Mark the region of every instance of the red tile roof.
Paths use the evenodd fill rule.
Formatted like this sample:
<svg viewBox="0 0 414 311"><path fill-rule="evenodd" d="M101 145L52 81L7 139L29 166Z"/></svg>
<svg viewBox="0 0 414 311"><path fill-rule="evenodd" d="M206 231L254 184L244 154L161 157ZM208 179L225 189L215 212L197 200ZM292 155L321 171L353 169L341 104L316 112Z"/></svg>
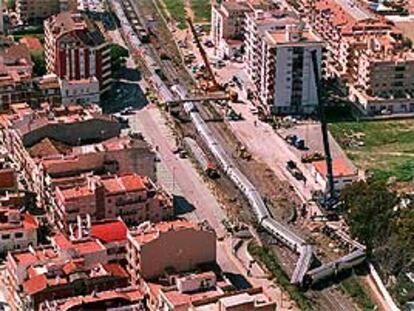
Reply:
<svg viewBox="0 0 414 311"><path fill-rule="evenodd" d="M349 164L345 160L339 159L335 159L337 160L333 160L332 164L333 168L333 173L334 177L338 177L353 176L357 175L357 171ZM320 160L322 161L317 161L313 162L313 164L318 173L325 177L327 176L327 168L325 160Z"/></svg>
<svg viewBox="0 0 414 311"><path fill-rule="evenodd" d="M67 237L62 234L63 233L59 233L52 237L52 239L53 241L59 249L66 250L72 248L72 244Z"/></svg>
<svg viewBox="0 0 414 311"><path fill-rule="evenodd" d="M45 275L44 274L40 274L29 279L23 283L23 288L25 293L29 295L32 295L43 290L47 287L48 283L48 281Z"/></svg>
<svg viewBox="0 0 414 311"><path fill-rule="evenodd" d="M127 227L122 220L116 220L114 221L104 221L106 222L92 224L90 233L91 237L96 238L100 240L105 243L109 243L119 241L126 241L127 235Z"/></svg>
<svg viewBox="0 0 414 311"><path fill-rule="evenodd" d="M116 177L118 176L107 178L102 178L102 183L105 189L108 193L113 194L125 192L131 192L138 191L146 189L146 178L135 174L130 174L126 175Z"/></svg>
<svg viewBox="0 0 414 311"><path fill-rule="evenodd" d="M103 264L104 269L113 276L123 277L128 278L128 274L123 267L116 263L106 263L108 264Z"/></svg>
<svg viewBox="0 0 414 311"><path fill-rule="evenodd" d="M25 44L29 49L30 50L43 50L43 46L39 39L35 37L30 36L26 36L21 39L20 38L20 43Z"/></svg>
<svg viewBox="0 0 414 311"><path fill-rule="evenodd" d="M87 185L84 186L79 186L72 188L65 189L61 189L60 191L65 201L75 200L86 197L95 195Z"/></svg>
<svg viewBox="0 0 414 311"><path fill-rule="evenodd" d="M105 251L105 247L101 246L103 245L99 243L95 240L89 240L85 241L79 241L73 242L73 245L80 255L82 255L99 252L101 251Z"/></svg>

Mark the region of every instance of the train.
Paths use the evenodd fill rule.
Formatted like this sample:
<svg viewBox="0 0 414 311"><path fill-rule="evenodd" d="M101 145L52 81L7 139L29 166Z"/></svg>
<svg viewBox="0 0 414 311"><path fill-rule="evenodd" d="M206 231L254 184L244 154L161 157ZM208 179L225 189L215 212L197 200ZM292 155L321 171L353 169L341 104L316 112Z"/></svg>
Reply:
<svg viewBox="0 0 414 311"><path fill-rule="evenodd" d="M254 186L234 164L230 157L216 140L214 136L204 121L199 114L197 109L193 103L189 102L184 102L184 109L190 116L199 134L223 171L234 183L247 199L255 216L259 225L277 239L294 251L300 254L300 256L290 283L301 285L305 282L316 282L331 275L353 267L363 262L366 258L365 249L359 249L333 262L329 263L308 271L313 259L313 248L288 228L279 223L273 218L268 209L259 192ZM112 1L116 13L118 17L123 22L121 26L124 34L129 40L130 44L135 48L140 47L142 43L131 25L125 17L122 7L118 1ZM185 99L184 92L179 87L173 92L169 89L156 73L153 67L149 69L153 73L152 82L165 100L173 100L176 94L181 99ZM144 52L142 56L149 65L155 61Z"/></svg>
<svg viewBox="0 0 414 311"><path fill-rule="evenodd" d="M326 264L324 264L307 272L303 280L304 284L309 285L316 283L325 279L330 276L339 274L343 271L350 269L364 262L366 258L366 251L362 249L358 249L336 260Z"/></svg>
<svg viewBox="0 0 414 311"><path fill-rule="evenodd" d="M256 218L258 224L274 237L292 250L300 254L300 259L297 264L296 272L291 280L292 284L300 284L312 261L313 255L312 247L306 243L303 239L294 233L288 228L284 226L273 218L268 209L260 194L256 188L248 179L234 164L232 160L217 141L205 122L201 117L193 103L187 102L184 105L185 111L189 114L196 128L198 133L214 156L224 172L233 182L244 195L247 199Z"/></svg>

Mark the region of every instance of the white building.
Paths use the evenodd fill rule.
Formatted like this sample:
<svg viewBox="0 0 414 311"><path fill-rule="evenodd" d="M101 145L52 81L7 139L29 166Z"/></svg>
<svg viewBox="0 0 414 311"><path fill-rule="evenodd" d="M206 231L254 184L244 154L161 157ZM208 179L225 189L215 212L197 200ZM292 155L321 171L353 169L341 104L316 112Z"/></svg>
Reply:
<svg viewBox="0 0 414 311"><path fill-rule="evenodd" d="M337 159L332 161L334 183L334 187L336 191L340 191L345 188L345 186L352 184L354 182L358 181L359 177L358 170L350 163L345 160ZM327 190L327 168L325 160L321 160L312 163L311 173L314 178L316 182L320 184L324 190Z"/></svg>
<svg viewBox="0 0 414 311"><path fill-rule="evenodd" d="M94 103L98 104L100 100L100 92L99 81L95 76L90 78L77 80L71 80L61 79L59 80L63 105L75 104L89 104Z"/></svg>
<svg viewBox="0 0 414 311"><path fill-rule="evenodd" d="M253 9L247 1L226 1L219 5L212 5L211 24L211 35L215 48L216 54L221 57L226 54L225 47L226 49L225 43L229 40L242 40L245 29L245 25L246 13L254 11Z"/></svg>
<svg viewBox="0 0 414 311"><path fill-rule="evenodd" d="M258 61L255 71L259 76L255 82L260 101L266 111L276 114L290 114L294 113L305 114L309 114L315 111L318 103L317 92L312 59L312 52L316 50L317 58L318 72L321 72L322 49L324 44L313 33L308 30L302 30L300 26L294 25L289 25L285 29L279 30L267 31L264 36L261 43L261 57Z"/></svg>
<svg viewBox="0 0 414 311"><path fill-rule="evenodd" d="M245 42L245 61L248 75L255 84L259 82L260 76L259 65L262 58L262 39L267 31L284 30L287 25L299 24L299 20L292 13L285 10L274 10L270 11L256 10L253 12L246 14L245 37L244 44Z"/></svg>
<svg viewBox="0 0 414 311"><path fill-rule="evenodd" d="M0 254L4 254L9 251L14 250L23 250L29 247L30 245L37 246L37 235L38 223L34 216L27 213L23 214L17 209L1 207L0 210Z"/></svg>

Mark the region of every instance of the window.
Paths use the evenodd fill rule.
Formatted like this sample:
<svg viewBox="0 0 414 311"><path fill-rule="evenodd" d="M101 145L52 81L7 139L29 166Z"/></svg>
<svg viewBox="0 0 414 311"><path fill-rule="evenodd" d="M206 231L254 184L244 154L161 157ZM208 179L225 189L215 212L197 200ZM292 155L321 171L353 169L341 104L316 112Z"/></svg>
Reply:
<svg viewBox="0 0 414 311"><path fill-rule="evenodd" d="M3 236L2 234L2 239L5 240L6 240L10 238L10 234L4 234Z"/></svg>
<svg viewBox="0 0 414 311"><path fill-rule="evenodd" d="M21 232L17 232L16 234L15 232L15 237L18 238L22 238L23 237L23 233Z"/></svg>

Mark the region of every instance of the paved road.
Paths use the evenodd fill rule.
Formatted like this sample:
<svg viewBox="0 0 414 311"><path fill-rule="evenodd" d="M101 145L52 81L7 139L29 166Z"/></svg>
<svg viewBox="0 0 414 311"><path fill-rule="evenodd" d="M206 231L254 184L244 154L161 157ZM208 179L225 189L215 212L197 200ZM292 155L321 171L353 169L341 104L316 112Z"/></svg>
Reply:
<svg viewBox="0 0 414 311"><path fill-rule="evenodd" d="M175 195L185 197L189 204L195 208L193 211L185 213L185 217L192 220L197 221L207 220L219 237L225 238L217 244L217 262L224 272L239 274L243 275L253 286L262 286L279 302L283 299L283 305L291 307L292 303L286 295L283 296L280 289L275 286L272 282L263 277L264 273L258 265L255 265L253 269L253 275L247 276L247 267L248 263L246 249L244 249L241 262L232 252L231 237L227 235L224 227L220 222L225 216L224 209L211 192L207 185L197 173L189 159L182 159L173 153L175 147L175 138L157 107L150 105L130 117L130 124L133 130L140 131L151 144L158 147L158 153L161 161L158 165L157 170L158 179L162 186Z"/></svg>

